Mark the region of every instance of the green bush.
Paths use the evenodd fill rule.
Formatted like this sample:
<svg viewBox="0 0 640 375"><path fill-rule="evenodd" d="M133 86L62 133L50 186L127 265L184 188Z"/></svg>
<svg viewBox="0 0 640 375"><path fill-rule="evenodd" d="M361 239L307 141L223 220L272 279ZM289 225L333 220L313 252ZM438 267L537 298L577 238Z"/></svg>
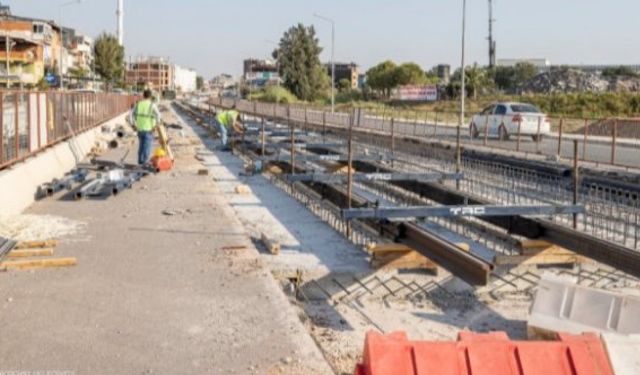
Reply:
<svg viewBox="0 0 640 375"><path fill-rule="evenodd" d="M259 101L273 103L277 103L288 104L295 103L299 100L290 91L285 88L281 86L269 86L260 91L252 94L252 99Z"/></svg>
<svg viewBox="0 0 640 375"><path fill-rule="evenodd" d="M337 94L335 99L337 103L347 103L358 102L363 100L363 96L361 91L352 89L347 89L342 91L341 91Z"/></svg>

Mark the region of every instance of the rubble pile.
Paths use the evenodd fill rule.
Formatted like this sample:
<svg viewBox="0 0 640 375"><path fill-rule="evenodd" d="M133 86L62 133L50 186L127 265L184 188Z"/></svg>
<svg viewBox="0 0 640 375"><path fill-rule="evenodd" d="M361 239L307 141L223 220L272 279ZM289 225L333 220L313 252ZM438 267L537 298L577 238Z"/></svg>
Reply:
<svg viewBox="0 0 640 375"><path fill-rule="evenodd" d="M597 93L604 92L618 92L623 91L640 92L640 78L628 77L604 77L598 73L581 71L581 70L566 68L560 68L539 74L530 80L526 82L520 87L520 91L524 93L558 93L593 92Z"/></svg>

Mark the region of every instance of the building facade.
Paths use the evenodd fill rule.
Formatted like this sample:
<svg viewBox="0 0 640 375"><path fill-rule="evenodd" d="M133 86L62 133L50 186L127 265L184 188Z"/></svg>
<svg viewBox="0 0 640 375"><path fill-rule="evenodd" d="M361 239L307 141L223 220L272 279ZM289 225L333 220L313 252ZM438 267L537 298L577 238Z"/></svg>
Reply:
<svg viewBox="0 0 640 375"><path fill-rule="evenodd" d="M263 87L269 85L275 85L279 84L280 80L277 64L273 61L264 59L256 59L250 58L243 61L243 80L249 85L255 87Z"/></svg>
<svg viewBox="0 0 640 375"><path fill-rule="evenodd" d="M338 87L340 81L345 79L349 81L351 89L357 89L359 86L359 66L353 62L351 63L335 63L335 76L334 87ZM330 63L326 65L327 71L330 77L332 73L332 66Z"/></svg>
<svg viewBox="0 0 640 375"><path fill-rule="evenodd" d="M60 53L61 49L60 28L48 21L16 16L11 14L9 7L3 6L0 10L0 82L3 86L10 85L35 86L44 78L46 73L54 73L60 63Z"/></svg>
<svg viewBox="0 0 640 375"><path fill-rule="evenodd" d="M138 59L134 62L129 63L126 70L126 84L134 87L139 90L147 88L163 93L175 90L174 71L174 65L170 63L167 59L160 57L147 57Z"/></svg>
<svg viewBox="0 0 640 375"><path fill-rule="evenodd" d="M175 90L179 92L188 93L196 91L197 87L197 74L195 70L180 67L177 64L174 68L174 82Z"/></svg>

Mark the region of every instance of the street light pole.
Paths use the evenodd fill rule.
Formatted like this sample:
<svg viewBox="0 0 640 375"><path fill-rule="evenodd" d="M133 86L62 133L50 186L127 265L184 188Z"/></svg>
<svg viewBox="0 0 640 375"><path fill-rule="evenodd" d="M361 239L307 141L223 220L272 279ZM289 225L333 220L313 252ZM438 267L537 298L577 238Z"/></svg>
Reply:
<svg viewBox="0 0 640 375"><path fill-rule="evenodd" d="M63 24L63 15L62 8L72 5L81 3L85 0L74 0L59 5L60 41L60 48L58 68L60 80L60 89L64 91L63 65L62 67L63 61L63 53L65 46L64 47Z"/></svg>
<svg viewBox="0 0 640 375"><path fill-rule="evenodd" d="M335 23L333 19L316 14L314 16L327 22L331 23L332 27L332 37L331 45L332 43L331 52L331 112L334 113L335 111Z"/></svg>
<svg viewBox="0 0 640 375"><path fill-rule="evenodd" d="M466 23L466 0L463 0L462 30L461 57L461 89L460 112L460 116L456 137L456 172L460 174L461 168L461 128L465 120L465 102L466 90L465 83L466 85L465 68L465 45ZM460 182L456 180L456 186L458 190L460 187Z"/></svg>

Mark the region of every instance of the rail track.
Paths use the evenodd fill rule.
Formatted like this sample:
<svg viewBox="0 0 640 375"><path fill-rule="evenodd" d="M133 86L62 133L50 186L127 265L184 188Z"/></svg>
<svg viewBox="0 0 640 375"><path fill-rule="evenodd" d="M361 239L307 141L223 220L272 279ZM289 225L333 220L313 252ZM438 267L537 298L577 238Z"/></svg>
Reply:
<svg viewBox="0 0 640 375"><path fill-rule="evenodd" d="M279 177L274 182L302 201L355 242L366 242L378 237L411 245L456 275L473 284L484 285L495 272L491 257L497 254L518 255L518 244L525 239L543 239L634 276L640 276L640 251L637 244L640 234L638 193L632 184L580 170L585 176L577 187L577 201L587 209L574 223L572 216L562 215L533 218L514 215L495 217L443 217L398 221L366 219L346 221L341 215L346 208L375 207L379 205L402 207L413 205L438 207L456 205L569 205L574 198L573 171L565 166L514 159L463 151L459 163L455 162L455 150L437 145L426 145L410 140L353 131L353 126L333 127L308 121L290 121L290 114L285 118L246 113L253 121L254 135L238 141L240 148L248 159L276 164L292 175L305 175L349 163L363 176L356 178L301 180ZM179 108L204 125L209 121L207 107L183 102ZM454 175L461 171L465 178L436 181L423 181L410 177L421 174ZM462 241L474 243L470 253L461 250L457 243ZM266 144L266 127L275 138L278 144ZM365 174L389 176L386 180L364 179ZM358 121L355 115L350 121Z"/></svg>

